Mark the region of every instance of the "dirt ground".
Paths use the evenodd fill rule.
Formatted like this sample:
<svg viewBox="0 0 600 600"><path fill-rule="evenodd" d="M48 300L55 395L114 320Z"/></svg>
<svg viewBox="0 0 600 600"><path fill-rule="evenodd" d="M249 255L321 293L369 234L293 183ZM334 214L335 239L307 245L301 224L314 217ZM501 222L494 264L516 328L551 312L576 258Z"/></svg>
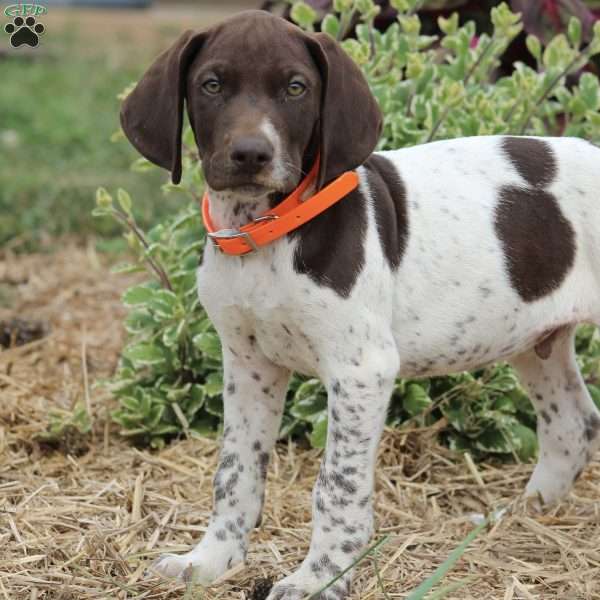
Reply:
<svg viewBox="0 0 600 600"><path fill-rule="evenodd" d="M211 479L216 463L217 443L210 440L180 440L159 453L136 449L123 439L107 416L115 401L93 382L113 372L122 341L120 293L131 280L109 274L104 261L92 248L66 244L58 253L5 257L0 262L0 291L13 308L0 311L0 320L17 317L42 321L50 330L43 339L0 353L0 599L183 599L184 585L144 576L144 570L161 551L185 551L201 535L208 521L211 504ZM377 521L376 539L389 535L377 559L387 597L378 586L371 557L360 564L353 599L403 598L442 562L473 527L474 515L510 506L509 512L474 542L443 584L467 581L467 586L444 597L459 599L491 599L588 600L600 598L600 461L586 470L565 503L539 514L515 499L524 486L532 465L470 466L464 459L435 444L435 430L386 432L379 457L376 499ZM246 567L236 568L209 590L190 591L187 598L249 600L257 578L279 578L291 572L306 552L310 527L310 492L318 467L319 452L282 442L272 456L263 527L255 531ZM94 425L93 437L67 440L62 448L50 449L35 438L46 426L51 408L69 408L79 401L89 405Z"/></svg>

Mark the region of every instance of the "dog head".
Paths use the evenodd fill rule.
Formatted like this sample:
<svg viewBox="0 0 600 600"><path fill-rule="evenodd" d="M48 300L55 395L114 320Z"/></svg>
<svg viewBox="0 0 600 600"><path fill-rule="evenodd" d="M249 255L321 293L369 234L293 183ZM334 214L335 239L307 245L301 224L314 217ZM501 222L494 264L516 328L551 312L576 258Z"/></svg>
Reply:
<svg viewBox="0 0 600 600"><path fill-rule="evenodd" d="M359 166L375 148L381 129L381 113L360 70L333 39L325 34L308 34L280 18L260 10L241 13L205 32L186 32L154 62L124 102L121 113L121 123L125 134L141 154L156 164L171 171L173 183L181 179L181 139L184 105L194 132L207 182L213 190L234 190L251 195L276 192L287 193L295 187L320 153L319 188L345 171Z"/></svg>

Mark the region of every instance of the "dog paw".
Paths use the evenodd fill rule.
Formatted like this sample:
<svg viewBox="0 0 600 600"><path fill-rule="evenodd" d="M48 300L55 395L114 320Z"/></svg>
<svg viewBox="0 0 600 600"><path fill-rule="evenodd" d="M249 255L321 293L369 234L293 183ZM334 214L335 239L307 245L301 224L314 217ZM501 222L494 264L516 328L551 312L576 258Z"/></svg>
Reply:
<svg viewBox="0 0 600 600"><path fill-rule="evenodd" d="M43 34L45 30L44 24L36 23L35 17L29 16L24 19L20 16L14 18L12 23L6 24L4 28L6 33L11 35L10 40L11 45L16 48L23 45L28 45L35 48L39 42L39 36Z"/></svg>
<svg viewBox="0 0 600 600"><path fill-rule="evenodd" d="M529 503L539 511L543 510L544 506L553 504L565 497L569 492L574 482L577 478L583 467L575 464L562 464L558 459L553 463L548 461L538 463L535 468L525 490L525 497L529 499Z"/></svg>
<svg viewBox="0 0 600 600"><path fill-rule="evenodd" d="M344 600L349 597L349 581L342 579L337 581L316 595L312 596L321 590L327 583L327 581L321 581L315 577L301 578L296 574L284 579L273 587L266 600L304 600L309 597L313 600Z"/></svg>
<svg viewBox="0 0 600 600"><path fill-rule="evenodd" d="M191 582L205 586L209 585L228 570L243 561L242 553L205 552L192 551L182 555L170 554L164 554L158 557L147 570L150 574L157 573L165 577L175 578L187 583Z"/></svg>

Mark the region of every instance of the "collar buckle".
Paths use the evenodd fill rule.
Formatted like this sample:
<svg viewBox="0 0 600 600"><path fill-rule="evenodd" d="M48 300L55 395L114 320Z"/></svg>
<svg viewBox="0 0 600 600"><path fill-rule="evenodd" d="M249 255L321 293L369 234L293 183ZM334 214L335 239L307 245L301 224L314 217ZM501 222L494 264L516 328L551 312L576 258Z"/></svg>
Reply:
<svg viewBox="0 0 600 600"><path fill-rule="evenodd" d="M249 253L256 252L259 248L252 237L248 232L244 232L237 229L223 229L215 232L207 232L207 236L211 239L214 245L222 251L224 251L218 243L218 239L228 239L243 238L250 247Z"/></svg>

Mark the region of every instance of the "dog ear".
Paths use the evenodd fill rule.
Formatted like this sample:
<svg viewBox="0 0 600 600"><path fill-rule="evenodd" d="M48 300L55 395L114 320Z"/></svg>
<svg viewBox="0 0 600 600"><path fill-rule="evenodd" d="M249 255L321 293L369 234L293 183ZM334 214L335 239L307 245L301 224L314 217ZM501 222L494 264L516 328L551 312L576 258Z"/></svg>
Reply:
<svg viewBox="0 0 600 600"><path fill-rule="evenodd" d="M120 116L122 129L133 146L148 160L170 171L173 183L179 183L181 179L181 139L187 75L188 68L202 45L206 34L186 31L179 38L172 47L158 57L123 103Z"/></svg>
<svg viewBox="0 0 600 600"><path fill-rule="evenodd" d="M320 71L323 89L322 93L320 123L320 168L318 182L319 189L345 171L353 169L363 163L376 147L382 129L382 115L377 103L360 69L336 41L326 33L308 35L308 48Z"/></svg>

